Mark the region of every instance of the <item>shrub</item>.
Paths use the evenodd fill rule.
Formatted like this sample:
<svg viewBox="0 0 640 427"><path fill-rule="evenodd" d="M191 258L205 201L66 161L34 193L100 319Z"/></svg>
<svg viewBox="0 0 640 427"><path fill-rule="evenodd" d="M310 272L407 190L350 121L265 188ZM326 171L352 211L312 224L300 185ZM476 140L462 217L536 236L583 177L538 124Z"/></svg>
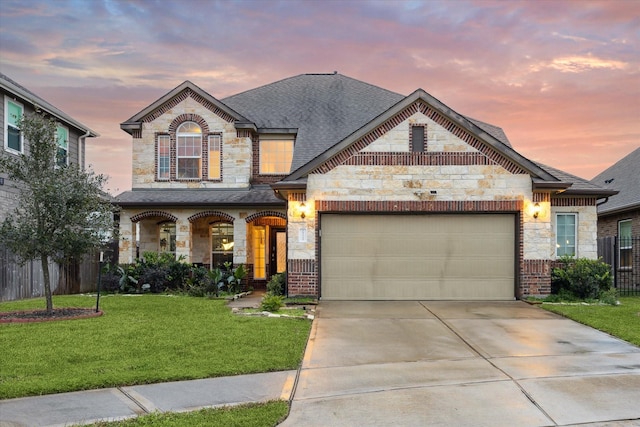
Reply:
<svg viewBox="0 0 640 427"><path fill-rule="evenodd" d="M284 293L286 282L286 272L283 272L272 275L266 286L268 294L273 295L284 295Z"/></svg>
<svg viewBox="0 0 640 427"><path fill-rule="evenodd" d="M242 264L235 268L233 268L231 263L228 262L224 264L225 268L226 278L226 287L228 292L236 294L242 291L242 286L244 278L247 276L248 272Z"/></svg>
<svg viewBox="0 0 640 427"><path fill-rule="evenodd" d="M284 304L284 297L277 295L266 295L263 299L261 305L261 309L265 311L274 312L278 311Z"/></svg>
<svg viewBox="0 0 640 427"><path fill-rule="evenodd" d="M609 265L599 260L592 260L584 258L574 259L563 258L561 260L562 266L552 269L552 290L559 294L562 290L567 291L581 299L597 299L603 291L607 291L611 286L612 282L612 278Z"/></svg>
<svg viewBox="0 0 640 427"><path fill-rule="evenodd" d="M600 303L603 304L614 305L618 305L618 293L616 289L614 288L610 288L609 290L603 291L601 292L600 297Z"/></svg>

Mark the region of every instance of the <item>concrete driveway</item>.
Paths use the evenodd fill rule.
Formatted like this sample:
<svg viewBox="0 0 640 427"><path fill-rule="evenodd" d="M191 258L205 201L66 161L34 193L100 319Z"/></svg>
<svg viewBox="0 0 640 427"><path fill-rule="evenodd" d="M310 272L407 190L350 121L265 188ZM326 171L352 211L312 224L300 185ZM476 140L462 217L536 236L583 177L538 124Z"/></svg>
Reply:
<svg viewBox="0 0 640 427"><path fill-rule="evenodd" d="M616 338L522 302L362 302L328 301L319 305L293 399L290 415L282 426L511 426L548 426L593 423L610 426L640 426L640 349Z"/></svg>

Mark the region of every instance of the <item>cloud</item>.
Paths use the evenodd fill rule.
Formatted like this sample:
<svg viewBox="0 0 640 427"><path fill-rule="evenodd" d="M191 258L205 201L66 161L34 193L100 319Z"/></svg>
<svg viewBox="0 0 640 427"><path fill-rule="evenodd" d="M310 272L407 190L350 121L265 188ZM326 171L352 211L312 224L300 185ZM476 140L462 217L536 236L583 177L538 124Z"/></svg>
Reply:
<svg viewBox="0 0 640 427"><path fill-rule="evenodd" d="M562 57L554 59L551 63L546 66L564 72L576 73L599 69L621 70L626 68L628 64L620 61L610 60L589 56L571 56L567 57Z"/></svg>

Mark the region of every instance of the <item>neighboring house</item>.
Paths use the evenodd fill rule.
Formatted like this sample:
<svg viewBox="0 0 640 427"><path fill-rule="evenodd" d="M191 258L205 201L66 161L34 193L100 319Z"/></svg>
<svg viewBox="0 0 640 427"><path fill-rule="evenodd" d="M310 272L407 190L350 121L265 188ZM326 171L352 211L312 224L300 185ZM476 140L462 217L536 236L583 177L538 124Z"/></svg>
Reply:
<svg viewBox="0 0 640 427"><path fill-rule="evenodd" d="M609 197L598 204L598 235L604 259L615 267L616 279L616 284L620 289L633 288L640 290L640 251L638 247L640 243L640 146L591 180L592 184L613 190L619 190L618 194Z"/></svg>
<svg viewBox="0 0 640 427"><path fill-rule="evenodd" d="M169 251L189 262L211 267L228 262L247 265L251 285L261 287L272 274L287 269L289 295L315 295L325 299L507 299L550 293L550 268L557 257L566 254L596 259L596 200L616 193L528 159L516 152L500 128L461 115L419 88L407 97L336 73L299 75L219 100L187 80L120 125L133 137L133 189L115 198L120 208L120 262L128 262L147 251Z"/></svg>
<svg viewBox="0 0 640 427"><path fill-rule="evenodd" d="M57 161L59 165L75 164L84 167L86 137L98 137L98 134L63 112L7 76L0 72L0 93L2 97L0 104L0 118L2 126L0 149L4 151L3 155L17 156L29 153L29 141L25 139L18 127L18 121L21 116L39 111L54 119L57 125ZM41 287L41 270L39 261L21 268L11 258L0 242L0 300L16 299L43 295ZM0 173L0 222L8 217L16 208L19 189L12 184L6 174ZM58 271L54 270L51 276L55 278Z"/></svg>

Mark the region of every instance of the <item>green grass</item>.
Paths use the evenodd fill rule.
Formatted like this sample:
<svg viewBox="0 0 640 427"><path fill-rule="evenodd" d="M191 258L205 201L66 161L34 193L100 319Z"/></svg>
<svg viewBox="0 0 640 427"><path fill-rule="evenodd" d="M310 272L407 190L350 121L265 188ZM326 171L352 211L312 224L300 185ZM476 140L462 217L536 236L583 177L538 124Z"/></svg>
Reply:
<svg viewBox="0 0 640 427"><path fill-rule="evenodd" d="M99 388L272 371L296 369L301 361L311 325L309 320L244 316L233 315L223 301L179 296L151 295L135 296L109 295L101 298L101 308L105 314L96 318L25 324L0 324L0 399ZM54 296L54 307L95 307L95 297L83 296ZM44 307L44 299L33 299L14 302L0 303L0 312Z"/></svg>
<svg viewBox="0 0 640 427"><path fill-rule="evenodd" d="M187 413L154 413L123 421L93 424L97 427L144 427L148 426L161 427L221 426L230 427L262 427L275 426L287 416L288 410L288 404L284 401L274 401L260 404L253 404L201 410Z"/></svg>
<svg viewBox="0 0 640 427"><path fill-rule="evenodd" d="M562 315L584 324L608 333L638 346L640 346L640 297L619 297L620 305L615 306L609 305L568 305L542 304L543 308Z"/></svg>

